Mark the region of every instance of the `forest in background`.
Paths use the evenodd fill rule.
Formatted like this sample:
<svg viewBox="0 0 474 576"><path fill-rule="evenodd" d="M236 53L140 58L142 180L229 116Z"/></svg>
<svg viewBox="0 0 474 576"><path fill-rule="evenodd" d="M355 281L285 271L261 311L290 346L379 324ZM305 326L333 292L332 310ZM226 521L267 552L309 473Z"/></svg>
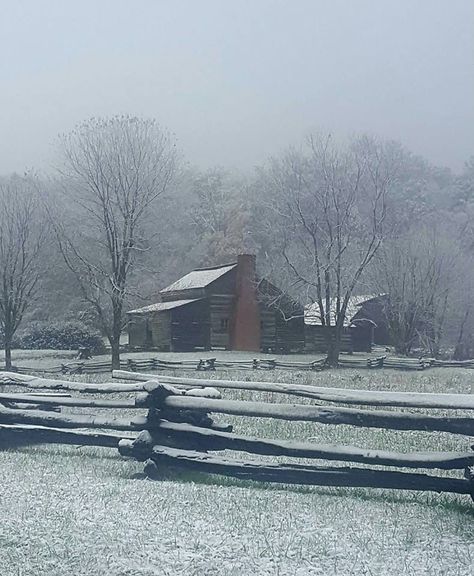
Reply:
<svg viewBox="0 0 474 576"><path fill-rule="evenodd" d="M317 141L329 143L335 155L316 166L315 151L311 138L296 145L248 173L239 173L220 166L204 171L188 164L165 131L160 131L173 164L159 193L150 200L133 247L134 251L120 313L157 301L159 290L193 268L233 262L238 252L256 253L259 274L267 277L305 305L317 300L311 291L312 281L295 278L295 270L306 265L302 255L308 247L300 229L308 224L306 218L298 223L289 209L292 198L303 198L304 215L313 216L312 231L319 229L318 207L307 194L321 185L321 174L330 164L338 190L348 191L347 183L355 178L353 166L354 152L353 143L334 143L328 135ZM390 168L395 167L396 176L387 180L384 195L383 233L376 238L380 244L359 276L350 294L389 294L391 299L391 329L398 339L400 353L411 353L417 345L435 355L455 348L459 357L474 357L473 255L474 251L474 158L468 159L462 172L457 175L448 169L434 166L397 143L368 139L379 147L371 152L376 160L379 149L390 153ZM68 141L66 136L59 143L57 168L47 174L5 175L0 180L3 196L34 196L34 222L41 230L41 245L33 255L37 274L34 291L25 308L18 334L31 322L80 320L103 331L97 310L81 289L80 280L88 281L84 274L69 267L57 223L75 236L74 249L90 253L96 241L90 208L81 199L81 182L73 179L65 161ZM352 201L344 254L338 264L346 269L358 258L369 233L364 214L370 215L367 187L359 186L357 199ZM96 127L97 146L104 144ZM330 221L339 231L343 225Z"/></svg>

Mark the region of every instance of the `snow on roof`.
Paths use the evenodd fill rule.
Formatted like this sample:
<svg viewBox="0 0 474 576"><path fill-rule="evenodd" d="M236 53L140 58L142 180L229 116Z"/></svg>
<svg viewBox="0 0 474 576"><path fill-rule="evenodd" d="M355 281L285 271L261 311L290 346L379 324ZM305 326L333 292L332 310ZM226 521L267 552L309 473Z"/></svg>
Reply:
<svg viewBox="0 0 474 576"><path fill-rule="evenodd" d="M154 312L159 312L173 309L184 306L193 302L195 302L202 299L181 299L183 300L178 300L166 302L160 302L127 312L127 314L144 314Z"/></svg>
<svg viewBox="0 0 474 576"><path fill-rule="evenodd" d="M363 295L354 295L349 300L344 321L344 325L346 326L350 325L352 318L356 315L359 310L361 305L378 297L380 295L372 294L367 294ZM304 318L305 325L322 325L318 303L314 303L305 307ZM334 297L331 301L331 322L335 323L336 317L336 300Z"/></svg>
<svg viewBox="0 0 474 576"><path fill-rule="evenodd" d="M232 264L208 268L197 269L187 274L172 284L160 291L163 293L175 291L179 291L189 289L195 289L204 288L228 272L235 268L238 264L234 263Z"/></svg>

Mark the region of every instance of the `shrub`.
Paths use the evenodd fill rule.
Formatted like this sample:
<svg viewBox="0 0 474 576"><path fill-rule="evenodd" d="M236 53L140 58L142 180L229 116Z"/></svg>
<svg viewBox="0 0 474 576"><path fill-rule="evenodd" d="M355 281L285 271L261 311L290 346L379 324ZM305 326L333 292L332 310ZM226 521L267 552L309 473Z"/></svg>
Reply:
<svg viewBox="0 0 474 576"><path fill-rule="evenodd" d="M19 340L20 347L24 349L42 349L73 350L82 347L90 348L93 352L98 353L104 351L104 344L100 333L96 330L79 321L57 321L53 322L34 322L30 324L23 330Z"/></svg>

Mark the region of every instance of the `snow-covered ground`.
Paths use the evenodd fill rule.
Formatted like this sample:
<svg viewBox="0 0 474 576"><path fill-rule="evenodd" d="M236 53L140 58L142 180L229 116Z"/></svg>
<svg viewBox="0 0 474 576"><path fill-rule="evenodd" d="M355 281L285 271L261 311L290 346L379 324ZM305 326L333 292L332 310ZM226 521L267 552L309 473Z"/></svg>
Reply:
<svg viewBox="0 0 474 576"><path fill-rule="evenodd" d="M0 454L1 509L0 534L0 563L2 576L70 576L247 575L396 576L400 575L453 576L473 576L474 536L472 504L458 499L395 493L318 489L244 487L212 481L198 483L183 479L158 482L131 478L142 466L90 450L38 448Z"/></svg>
<svg viewBox="0 0 474 576"><path fill-rule="evenodd" d="M50 446L40 446L0 452L0 576L90 576L233 575L416 576L472 576L474 569L474 504L468 497L378 490L310 488L251 485L222 478L184 475L157 482L137 478L144 465L120 458L115 450ZM257 419L221 418L234 423L239 433L270 437L308 439L403 451L469 449L472 439L442 433L402 432ZM473 393L472 372L462 369L438 369L419 373L343 370L319 373L259 372L259 379L306 382L321 385L358 388ZM238 370L210 376L239 379ZM285 401L283 396L260 395L270 401ZM245 391L228 392L235 397L244 397ZM253 377L247 371L240 377Z"/></svg>

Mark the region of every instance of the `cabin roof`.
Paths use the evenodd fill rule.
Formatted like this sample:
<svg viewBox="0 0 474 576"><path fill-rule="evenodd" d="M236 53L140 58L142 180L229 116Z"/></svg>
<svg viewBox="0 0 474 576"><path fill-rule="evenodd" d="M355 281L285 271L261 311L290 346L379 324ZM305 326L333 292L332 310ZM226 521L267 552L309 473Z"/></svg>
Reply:
<svg viewBox="0 0 474 576"><path fill-rule="evenodd" d="M232 270L238 265L235 263L227 264L227 265L196 269L182 277L161 291L163 293L186 290L189 289L198 289L206 287L216 280Z"/></svg>
<svg viewBox="0 0 474 576"><path fill-rule="evenodd" d="M178 308L197 301L202 299L181 299L183 300L178 300L166 302L160 302L153 304L127 312L127 314L145 314L153 312L159 312L173 309Z"/></svg>
<svg viewBox="0 0 474 576"><path fill-rule="evenodd" d="M382 294L365 294L363 295L354 295L349 300L344 321L344 326L349 326L355 315L359 312L362 305L386 295ZM318 303L314 303L305 307L304 320L306 325L311 325L318 326L322 325ZM334 297L331 301L331 322L335 323L336 309L336 300Z"/></svg>

